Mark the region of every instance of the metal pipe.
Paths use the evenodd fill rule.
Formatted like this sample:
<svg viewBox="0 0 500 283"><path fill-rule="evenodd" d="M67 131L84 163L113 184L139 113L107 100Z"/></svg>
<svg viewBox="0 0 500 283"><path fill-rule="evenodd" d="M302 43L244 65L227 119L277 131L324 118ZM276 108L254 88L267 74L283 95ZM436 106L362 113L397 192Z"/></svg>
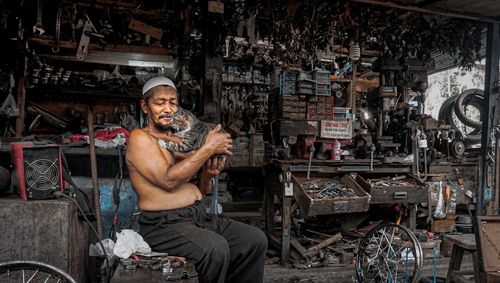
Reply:
<svg viewBox="0 0 500 283"><path fill-rule="evenodd" d="M214 176L211 181L212 185L212 201L210 210L211 214L216 215L218 215L218 202L219 184L219 179L218 181L219 176Z"/></svg>
<svg viewBox="0 0 500 283"><path fill-rule="evenodd" d="M414 6L398 4L393 2L386 1L372 0L350 0L353 2L376 5L398 9L411 11L444 16L451 17L466 19L480 21L493 23L497 21L497 19L490 17L479 15L473 15L473 13L461 13L449 11L445 11L437 9L427 8L423 8Z"/></svg>
<svg viewBox="0 0 500 283"><path fill-rule="evenodd" d="M97 223L97 231L100 240L103 236L103 231L101 214L100 205L100 194L98 182L98 175L97 166L96 151L94 137L94 130L93 115L92 111L89 111L87 119L88 123L89 140L90 154L91 174L93 189L93 196L94 202L95 212Z"/></svg>

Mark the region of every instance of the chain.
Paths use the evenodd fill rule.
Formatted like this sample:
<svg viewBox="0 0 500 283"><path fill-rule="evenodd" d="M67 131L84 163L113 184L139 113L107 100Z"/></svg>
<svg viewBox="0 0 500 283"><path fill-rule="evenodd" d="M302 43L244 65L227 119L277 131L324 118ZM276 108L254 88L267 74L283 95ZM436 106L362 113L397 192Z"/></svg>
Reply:
<svg viewBox="0 0 500 283"><path fill-rule="evenodd" d="M494 249L496 251L498 259L499 257L500 259L500 251L499 249L494 243L488 235L485 230L483 226L481 226L481 229L486 239Z"/></svg>

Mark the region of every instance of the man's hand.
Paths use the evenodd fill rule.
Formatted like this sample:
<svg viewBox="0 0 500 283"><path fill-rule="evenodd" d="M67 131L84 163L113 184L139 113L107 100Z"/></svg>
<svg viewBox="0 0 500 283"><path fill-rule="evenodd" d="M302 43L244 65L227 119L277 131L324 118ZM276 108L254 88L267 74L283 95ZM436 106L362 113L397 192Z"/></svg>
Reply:
<svg viewBox="0 0 500 283"><path fill-rule="evenodd" d="M226 133L220 133L221 125L219 124L207 134L203 147L207 148L213 152L213 154L217 154L232 155L232 153L230 150L232 147L232 140L230 134Z"/></svg>
<svg viewBox="0 0 500 283"><path fill-rule="evenodd" d="M220 155L222 156L218 156L212 157L206 161L203 167L203 171L202 171L205 176L210 178L216 176L220 175L220 174L223 170L225 167L227 159L227 155Z"/></svg>

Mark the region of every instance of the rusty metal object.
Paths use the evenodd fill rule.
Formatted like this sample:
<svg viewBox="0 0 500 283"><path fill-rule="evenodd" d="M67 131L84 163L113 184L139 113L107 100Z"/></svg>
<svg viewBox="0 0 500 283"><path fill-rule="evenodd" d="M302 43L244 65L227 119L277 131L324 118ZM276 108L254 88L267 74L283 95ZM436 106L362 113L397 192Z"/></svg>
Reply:
<svg viewBox="0 0 500 283"><path fill-rule="evenodd" d="M91 173L93 189L93 196L95 209L95 213L97 222L97 228L99 239L102 239L103 235L103 231L101 214L100 205L100 194L98 182L98 171L96 154L96 150L94 136L94 131L93 114L90 110L87 118L88 122L89 140L90 153Z"/></svg>

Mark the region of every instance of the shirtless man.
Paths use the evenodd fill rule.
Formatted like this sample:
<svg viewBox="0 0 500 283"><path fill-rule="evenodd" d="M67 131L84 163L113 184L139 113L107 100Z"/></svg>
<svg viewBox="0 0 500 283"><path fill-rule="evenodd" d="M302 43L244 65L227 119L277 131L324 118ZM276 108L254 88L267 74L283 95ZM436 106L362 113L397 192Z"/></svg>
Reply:
<svg viewBox="0 0 500 283"><path fill-rule="evenodd" d="M178 102L177 91L173 82L164 76L150 79L144 86L141 107L147 118L148 123L145 128L132 131L129 138L126 156L126 160L132 184L138 196L138 205L142 212L139 220L140 226L140 233L153 250L185 257L194 262L201 282L262 282L267 241L263 232L258 228L222 217L208 214L204 205L200 202L206 193L211 190L211 178L219 174L225 166L225 158L212 157L219 154L231 155L232 140L228 134L220 133L220 124L209 133L202 147L189 155L171 152L161 147L157 137L178 142L178 138L172 135L169 126L176 111ZM188 181L201 169L200 180L198 186Z"/></svg>

